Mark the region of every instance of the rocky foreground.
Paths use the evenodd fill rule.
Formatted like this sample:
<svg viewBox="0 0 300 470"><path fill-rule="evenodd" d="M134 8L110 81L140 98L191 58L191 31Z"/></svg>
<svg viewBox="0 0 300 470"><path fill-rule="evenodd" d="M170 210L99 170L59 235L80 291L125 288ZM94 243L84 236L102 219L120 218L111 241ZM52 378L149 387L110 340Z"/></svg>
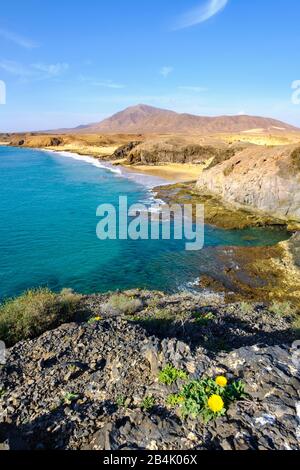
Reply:
<svg viewBox="0 0 300 470"><path fill-rule="evenodd" d="M106 295L85 297L77 322L64 325L35 339L18 343L8 351L6 364L0 368L0 438L1 448L20 449L88 449L92 450L139 449L197 449L201 450L300 449L300 373L296 337L292 324L292 318L271 312L262 303L251 306L241 303L224 305L214 298L204 300L203 296L190 294L167 295L151 292L129 291L118 298ZM214 377L221 374L231 380L242 379L246 386L247 397L231 405L226 415L206 424L194 417L181 418L180 411L167 404L167 397L182 387L181 379L169 386L158 381L160 369L169 364L185 372L192 378Z"/></svg>

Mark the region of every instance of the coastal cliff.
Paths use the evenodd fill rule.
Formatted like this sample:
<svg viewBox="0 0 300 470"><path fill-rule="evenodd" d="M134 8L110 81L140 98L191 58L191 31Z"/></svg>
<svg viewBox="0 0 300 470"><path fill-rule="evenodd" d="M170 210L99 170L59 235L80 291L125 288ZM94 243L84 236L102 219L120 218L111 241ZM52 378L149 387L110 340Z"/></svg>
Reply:
<svg viewBox="0 0 300 470"><path fill-rule="evenodd" d="M300 148L296 145L283 147L252 147L244 149L236 154L230 159L202 172L195 187L201 192L216 195L226 202L243 207L257 210L291 222L300 222Z"/></svg>
<svg viewBox="0 0 300 470"><path fill-rule="evenodd" d="M199 140L191 138L175 136L169 136L167 137L153 138L141 143L127 153L126 157L129 164L136 165L152 165L168 163L178 163L182 164L191 163L196 163L204 165L211 161L220 162L228 159L234 156L239 145L229 146L222 142L208 139ZM199 171L201 170L201 166L199 166Z"/></svg>

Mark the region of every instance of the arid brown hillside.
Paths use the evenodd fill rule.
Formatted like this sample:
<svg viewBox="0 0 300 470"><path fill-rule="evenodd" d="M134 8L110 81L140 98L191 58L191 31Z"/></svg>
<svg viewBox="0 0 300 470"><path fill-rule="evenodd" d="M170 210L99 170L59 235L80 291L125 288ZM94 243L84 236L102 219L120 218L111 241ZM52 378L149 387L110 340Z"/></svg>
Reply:
<svg viewBox="0 0 300 470"><path fill-rule="evenodd" d="M89 155L105 159L110 157L121 148L127 148L129 144L129 150L131 150L133 145L143 141L144 137L140 135L92 135L86 134L82 135L76 134L50 134L28 133L26 134L0 134L0 143L20 147L45 148L50 150L74 152L83 155Z"/></svg>
<svg viewBox="0 0 300 470"><path fill-rule="evenodd" d="M88 133L153 133L157 134L172 133L199 134L215 133L240 132L257 130L272 131L280 131L297 130L291 126L274 119L244 115L232 116L204 117L187 114L179 114L175 112L144 105L138 105L126 109L99 123L92 124L87 126L81 126L71 132Z"/></svg>

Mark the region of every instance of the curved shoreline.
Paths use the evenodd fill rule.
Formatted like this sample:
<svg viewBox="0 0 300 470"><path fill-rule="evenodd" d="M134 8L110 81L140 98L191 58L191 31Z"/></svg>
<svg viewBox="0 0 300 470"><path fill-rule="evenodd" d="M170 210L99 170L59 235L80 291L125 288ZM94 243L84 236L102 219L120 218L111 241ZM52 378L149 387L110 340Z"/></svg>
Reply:
<svg viewBox="0 0 300 470"><path fill-rule="evenodd" d="M75 160L84 162L92 165L98 168L110 171L121 177L126 178L144 186L148 189L151 190L158 186L162 186L170 184L168 180L163 178L145 174L146 173L130 170L129 172L126 167L121 165L115 165L108 161L106 162L100 160L91 155L82 155L75 152L67 151L60 151L50 150L46 148L38 149L40 148L34 148L34 150L47 152L52 154L59 155L66 158L71 158Z"/></svg>
<svg viewBox="0 0 300 470"><path fill-rule="evenodd" d="M252 299L255 292L255 298L263 293L262 298L268 297L270 292L274 292L272 285L262 289L255 288L255 282L250 288L245 288L244 279L233 277L232 264L239 266L239 272L245 273L246 280L251 277L267 281L271 280L274 275L278 270L278 277L276 286L288 300L286 285L292 286L290 272L292 263L283 263L278 267L278 263L282 257L282 249L277 244L272 247L258 248L247 247L241 248L233 248L228 256L226 250L233 247L228 246L224 249L220 247L218 251L222 257L223 272L211 282L207 279L199 279L195 286L203 287L204 282L206 289L219 293L226 291L232 291L241 292L244 299ZM74 152L60 151L38 148L33 150L47 152L51 155L56 155L60 157L69 158L92 165L97 168L112 172L118 177L129 179L144 186L151 196L147 201L148 205L155 201L164 201L168 203L203 203L211 212L211 220L206 213L206 223L213 225L220 226L220 221L227 224L227 229L237 228L237 224L244 224L243 229L247 223L250 216L244 212L234 212L227 207L223 207L220 201L204 200L199 200L199 195L185 185L175 184L175 191L168 181L164 180L164 191L156 186L158 182L156 177L146 177L132 171L128 172L121 166L116 167L110 162L104 162L91 156L81 155ZM272 221L268 223L261 219L250 220L249 226L257 226L272 225ZM263 260L263 264L257 272L256 263ZM220 283L225 276L227 281L222 287ZM274 298L278 297L275 292ZM178 189L181 191L177 194Z"/></svg>

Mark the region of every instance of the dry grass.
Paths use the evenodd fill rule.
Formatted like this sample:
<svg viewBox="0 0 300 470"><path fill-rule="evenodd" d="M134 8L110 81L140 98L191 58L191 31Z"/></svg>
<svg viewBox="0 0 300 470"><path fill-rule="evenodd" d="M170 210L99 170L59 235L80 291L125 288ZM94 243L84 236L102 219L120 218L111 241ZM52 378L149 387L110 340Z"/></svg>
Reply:
<svg viewBox="0 0 300 470"><path fill-rule="evenodd" d="M113 294L110 298L104 307L104 310L108 313L115 313L127 315L133 315L142 308L142 304L141 300L134 298L129 297L124 294Z"/></svg>
<svg viewBox="0 0 300 470"><path fill-rule="evenodd" d="M222 134L218 136L228 143L234 143L238 142L249 143L254 145L265 146L278 146L294 144L300 141L300 132L292 132L284 131L276 133L271 134L261 130L257 130L256 132L253 131L243 132L235 134Z"/></svg>
<svg viewBox="0 0 300 470"><path fill-rule="evenodd" d="M60 294L56 294L47 289L38 289L36 290L29 290L19 297L8 300L0 306L0 339L4 341L7 346L11 346L19 341L36 337L48 330L72 319L80 303L82 297L65 288Z"/></svg>
<svg viewBox="0 0 300 470"><path fill-rule="evenodd" d="M291 316L295 313L295 309L290 302L286 301L281 302L279 301L274 301L270 304L269 308L269 312L279 317L287 317Z"/></svg>
<svg viewBox="0 0 300 470"><path fill-rule="evenodd" d="M292 152L291 157L291 158L293 165L297 171L300 171L300 147L298 147Z"/></svg>

